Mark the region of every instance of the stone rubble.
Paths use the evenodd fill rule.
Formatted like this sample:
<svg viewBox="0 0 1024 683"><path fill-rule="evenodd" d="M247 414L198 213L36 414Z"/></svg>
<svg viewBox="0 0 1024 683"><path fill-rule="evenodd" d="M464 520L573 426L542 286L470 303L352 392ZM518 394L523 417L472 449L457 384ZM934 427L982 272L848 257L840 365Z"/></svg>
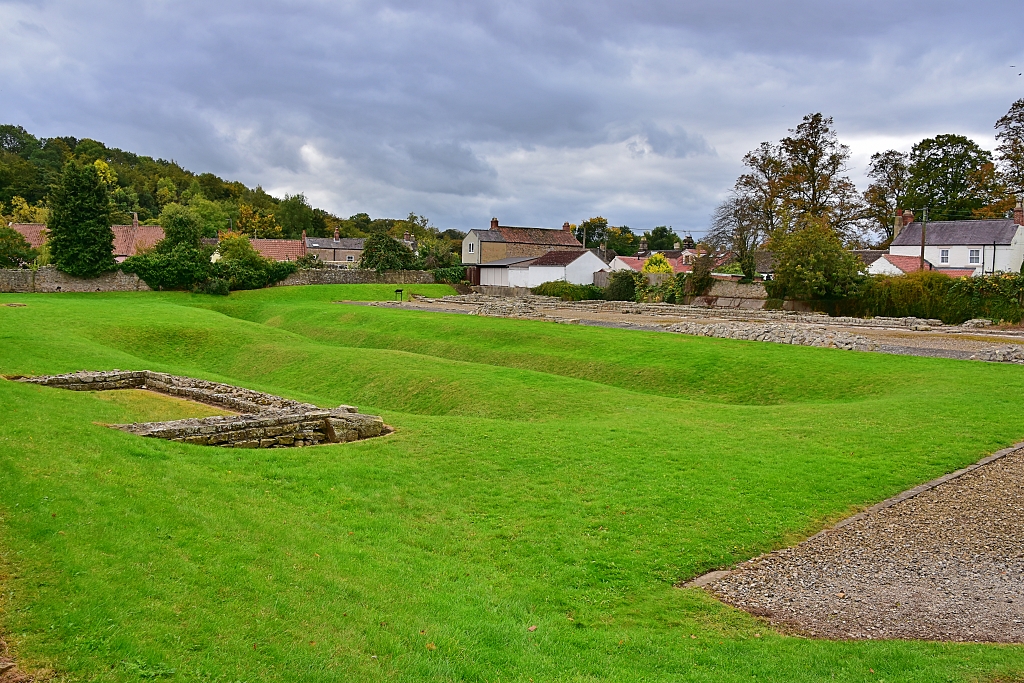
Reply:
<svg viewBox="0 0 1024 683"><path fill-rule="evenodd" d="M97 391L138 388L146 389L211 405L243 414L126 425L109 425L115 429L142 436L200 445L246 448L290 447L345 442L379 436L388 432L381 417L357 413L356 407L344 405L328 410L313 405L227 384L149 371L82 372L52 376L11 378L22 382L76 391Z"/></svg>
<svg viewBox="0 0 1024 683"><path fill-rule="evenodd" d="M861 351L877 351L877 344L863 336L832 330L819 326L773 323L752 324L748 323L713 323L709 324L691 323L677 323L663 328L668 331L697 336L798 345Z"/></svg>
<svg viewBox="0 0 1024 683"><path fill-rule="evenodd" d="M1020 364L1024 364L1024 347L1011 345L988 350L980 351L970 356L970 360L977 360L993 362L999 362Z"/></svg>

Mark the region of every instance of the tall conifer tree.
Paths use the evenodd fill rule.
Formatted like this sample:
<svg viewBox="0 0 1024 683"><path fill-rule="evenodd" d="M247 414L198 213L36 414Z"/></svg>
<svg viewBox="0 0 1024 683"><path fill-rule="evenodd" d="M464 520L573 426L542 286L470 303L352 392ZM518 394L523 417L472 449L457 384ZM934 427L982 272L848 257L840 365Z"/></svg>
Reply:
<svg viewBox="0 0 1024 683"><path fill-rule="evenodd" d="M93 165L81 165L69 160L51 191L50 200L50 212L47 228L52 261L58 269L75 277L93 277L116 268L113 253L113 233L110 227L110 202L106 186Z"/></svg>

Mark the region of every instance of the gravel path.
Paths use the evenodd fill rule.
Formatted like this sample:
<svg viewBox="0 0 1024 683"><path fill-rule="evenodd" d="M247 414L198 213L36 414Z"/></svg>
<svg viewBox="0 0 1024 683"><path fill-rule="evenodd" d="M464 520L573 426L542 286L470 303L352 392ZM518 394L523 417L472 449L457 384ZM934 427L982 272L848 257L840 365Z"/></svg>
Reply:
<svg viewBox="0 0 1024 683"><path fill-rule="evenodd" d="M912 639L1014 643L1024 643L1024 486L1024 450L1018 450L952 480L820 534L799 545L746 562L733 571L702 584L726 603L767 618L776 625L812 636L841 639Z"/></svg>

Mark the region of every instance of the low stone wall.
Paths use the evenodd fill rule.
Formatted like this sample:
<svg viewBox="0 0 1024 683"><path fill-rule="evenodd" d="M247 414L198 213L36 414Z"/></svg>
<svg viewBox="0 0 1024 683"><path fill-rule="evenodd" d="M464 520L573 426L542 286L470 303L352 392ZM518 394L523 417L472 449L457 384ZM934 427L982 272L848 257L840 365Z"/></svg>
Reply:
<svg viewBox="0 0 1024 683"><path fill-rule="evenodd" d="M389 271L379 274L375 270L359 269L324 268L304 270L294 273L274 286L282 286L336 284L434 284L433 275L427 271L409 270Z"/></svg>
<svg viewBox="0 0 1024 683"><path fill-rule="evenodd" d="M103 274L95 278L76 278L62 272L51 266L46 266L34 271L30 269L0 269L0 293L40 293L150 291L149 287L136 274L128 274L118 271Z"/></svg>
<svg viewBox="0 0 1024 683"><path fill-rule="evenodd" d="M357 413L356 407L344 405L328 410L309 404L226 384L150 371L115 371L85 372L51 376L9 378L22 382L76 391L95 391L139 388L181 397L245 414L241 415L110 426L137 435L193 444L245 448L289 447L345 442L374 437L388 432L381 417Z"/></svg>

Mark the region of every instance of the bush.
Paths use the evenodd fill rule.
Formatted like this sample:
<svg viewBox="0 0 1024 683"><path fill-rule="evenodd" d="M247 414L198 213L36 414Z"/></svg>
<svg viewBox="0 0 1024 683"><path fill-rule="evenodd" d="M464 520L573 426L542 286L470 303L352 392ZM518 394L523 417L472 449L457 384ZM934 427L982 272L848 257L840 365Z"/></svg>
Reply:
<svg viewBox="0 0 1024 683"><path fill-rule="evenodd" d="M562 281L553 281L544 283L530 290L537 295L558 297L566 301L596 300L604 298L604 290L594 285L577 285Z"/></svg>
<svg viewBox="0 0 1024 683"><path fill-rule="evenodd" d="M853 294L862 280L863 263L857 256L845 249L836 235L824 221L808 218L806 224L794 232L779 236L771 240L775 261L774 279L765 284L768 295L773 298L788 298L804 300L823 299L844 299Z"/></svg>
<svg viewBox="0 0 1024 683"><path fill-rule="evenodd" d="M230 284L227 280L220 278L210 278L198 286L194 291L205 294L227 296L230 291Z"/></svg>
<svg viewBox="0 0 1024 683"><path fill-rule="evenodd" d="M186 244L180 244L163 253L157 250L127 258L120 267L123 272L137 274L153 290L179 289L194 289L209 278L212 267L210 257L213 249L209 247L199 248Z"/></svg>
<svg viewBox="0 0 1024 683"><path fill-rule="evenodd" d="M213 266L211 276L228 281L231 290L259 289L280 281L299 269L295 262L279 262L265 258L254 249L248 239L241 235L223 236L218 246L221 257Z"/></svg>
<svg viewBox="0 0 1024 683"><path fill-rule="evenodd" d="M409 269L413 266L414 257L410 249L400 242L383 233L377 233L366 240L360 263L360 268L376 270L378 274L388 270L398 270Z"/></svg>
<svg viewBox="0 0 1024 683"><path fill-rule="evenodd" d="M463 282L466 278L466 269L462 266L452 266L443 268L436 268L430 271L434 277L435 282L442 283L457 284Z"/></svg>
<svg viewBox="0 0 1024 683"><path fill-rule="evenodd" d="M692 296L703 296L713 285L715 281L713 274L715 263L713 258L709 254L704 254L697 258L694 262L692 271L685 280L685 294Z"/></svg>
<svg viewBox="0 0 1024 683"><path fill-rule="evenodd" d="M662 253L654 253L645 262L642 268L642 273L673 273L673 269L667 258Z"/></svg>
<svg viewBox="0 0 1024 683"><path fill-rule="evenodd" d="M12 228L5 226L0 226L0 268L19 268L33 261L38 256L38 252L31 248L29 244L21 234Z"/></svg>
<svg viewBox="0 0 1024 683"><path fill-rule="evenodd" d="M856 298L859 302L860 314L894 317L945 318L949 316L950 309L947 297L954 283L953 279L941 273L930 271L923 271L896 277L890 276L877 276L866 278L860 288Z"/></svg>
<svg viewBox="0 0 1024 683"><path fill-rule="evenodd" d="M320 261L316 254L306 254L296 259L295 263L298 270L322 269L327 267L322 261Z"/></svg>
<svg viewBox="0 0 1024 683"><path fill-rule="evenodd" d="M608 286L604 291L604 299L611 301L633 301L636 293L636 284L633 275L633 271L625 270L619 270L611 273Z"/></svg>

